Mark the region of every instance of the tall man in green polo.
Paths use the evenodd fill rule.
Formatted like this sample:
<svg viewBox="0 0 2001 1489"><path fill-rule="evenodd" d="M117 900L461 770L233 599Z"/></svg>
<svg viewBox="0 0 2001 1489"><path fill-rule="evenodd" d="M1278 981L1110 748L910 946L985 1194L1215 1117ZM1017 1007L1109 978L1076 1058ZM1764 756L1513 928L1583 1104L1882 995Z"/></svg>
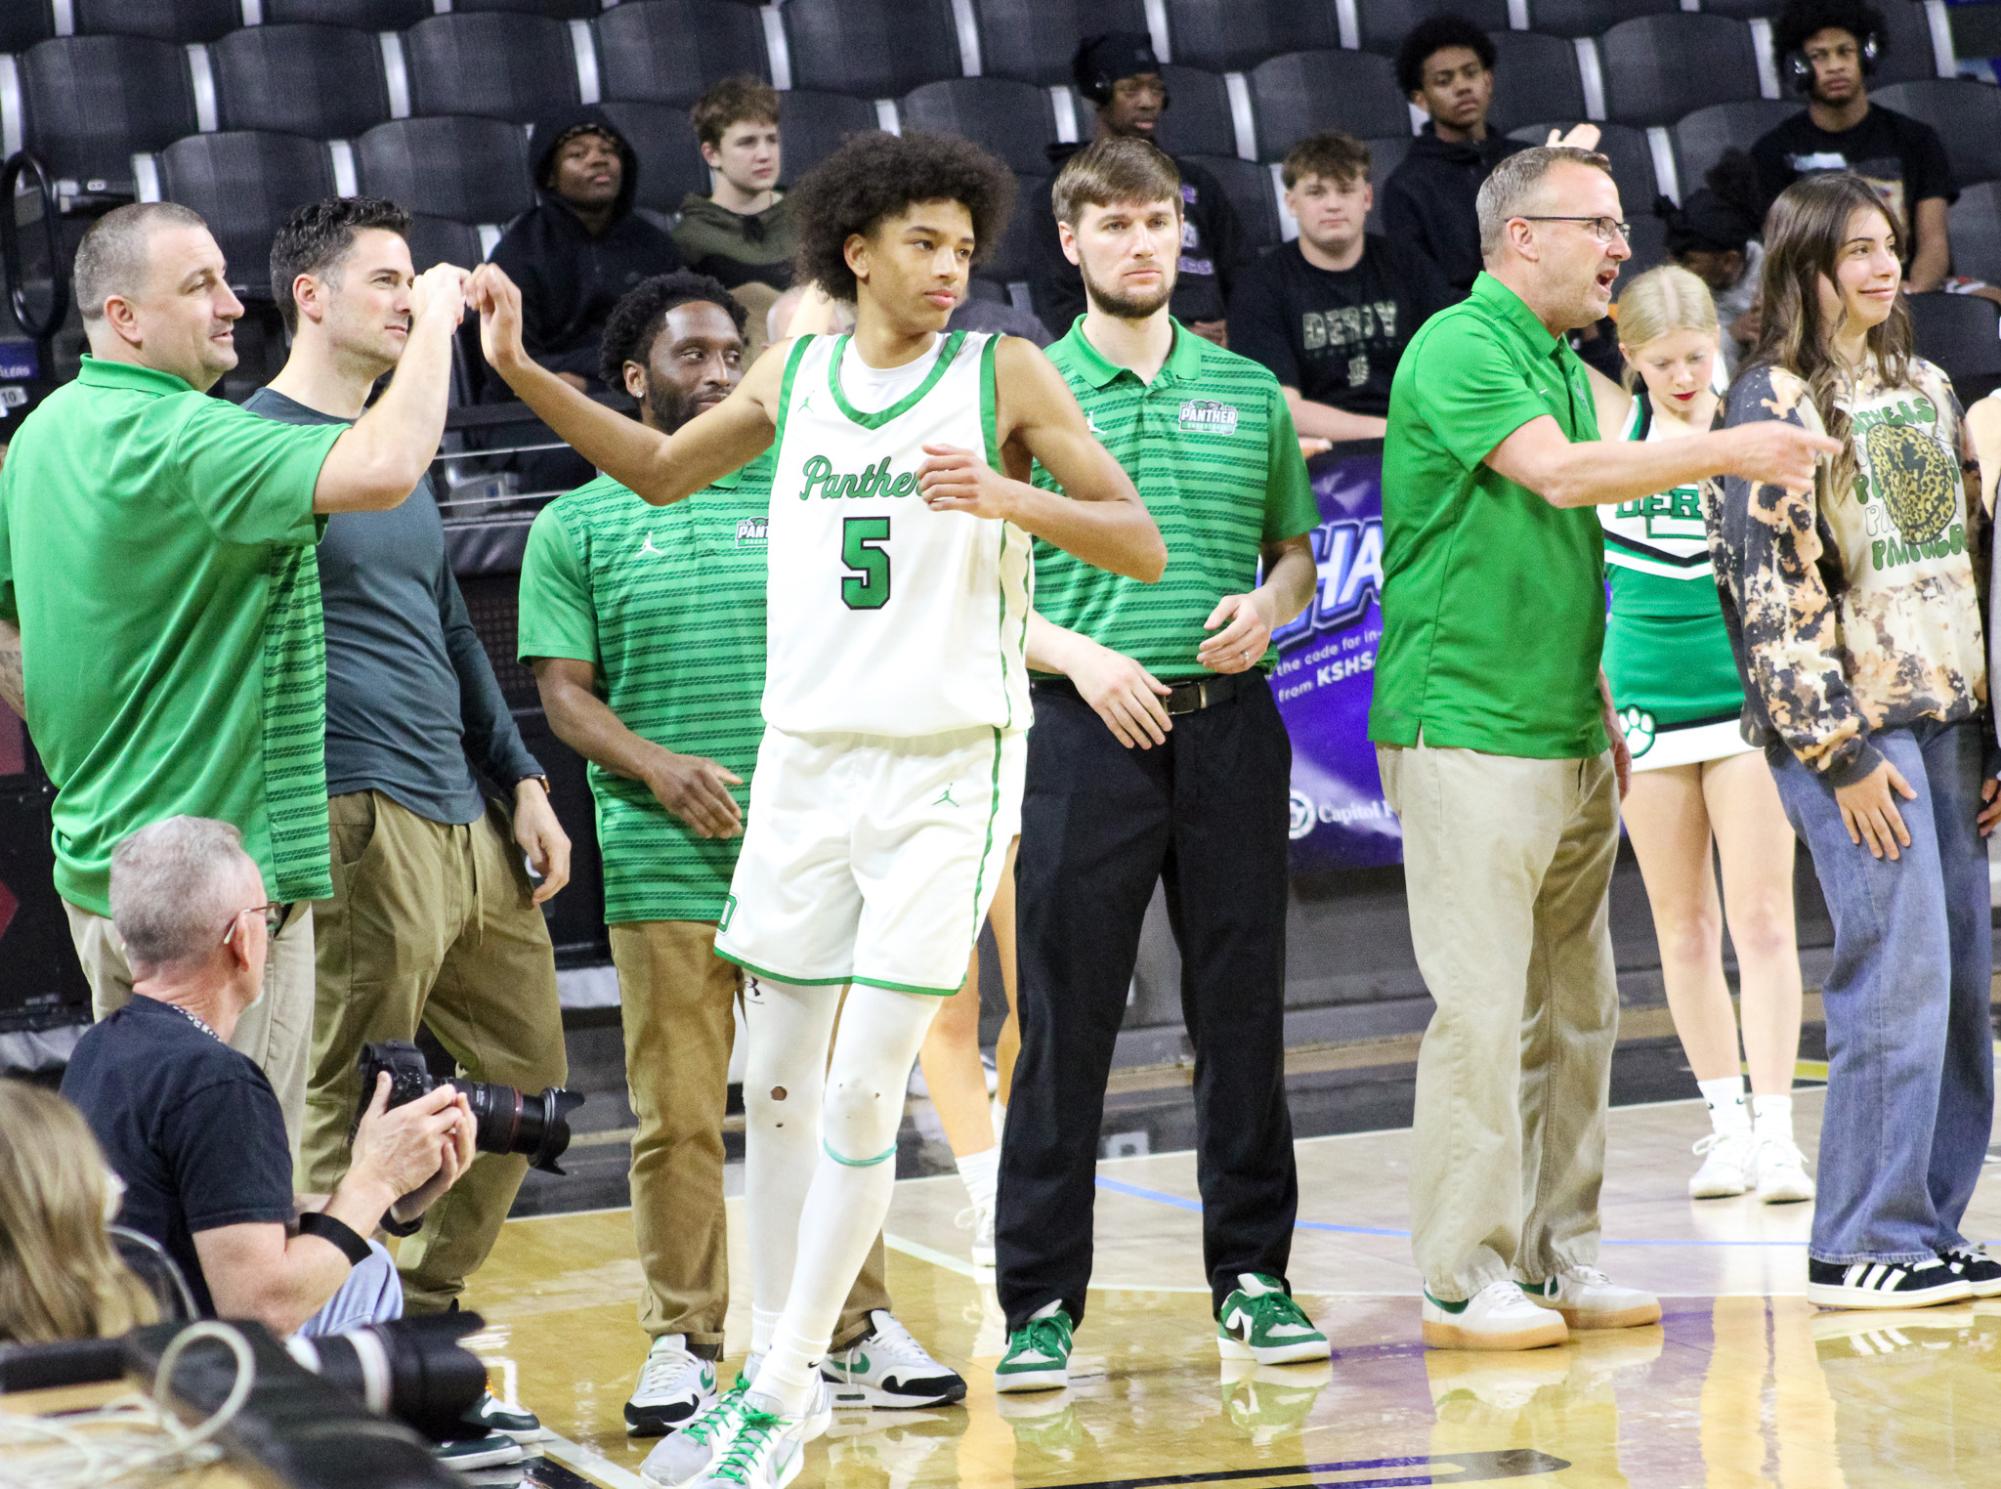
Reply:
<svg viewBox="0 0 2001 1489"><path fill-rule="evenodd" d="M1602 538L1592 505L1628 501L1726 472L1791 486L1810 485L1815 458L1834 444L1774 422L1670 442L1601 441L1585 369L1563 337L1603 317L1628 250L1617 189L1604 156L1564 146L1527 149L1498 164L1477 195L1485 267L1466 301L1431 318L1411 341L1393 382L1384 465L1385 585L1371 722L1386 798L1402 820L1407 891L1417 962L1437 1006L1419 1054L1412 1177L1414 1251L1423 1279L1423 1338L1434 1347L1521 1349L1562 1342L1571 1328L1629 1327L1659 1319L1654 1296L1614 1284L1594 1266L1617 997L1606 901L1617 840L1617 795L1629 764L1598 669L1604 626Z"/></svg>
<svg viewBox="0 0 2001 1489"><path fill-rule="evenodd" d="M994 1378L1003 1393L1064 1386L1072 1326L1081 1322L1091 1268L1095 1159L1104 1096L1148 901L1163 880L1184 965L1182 999L1196 1055L1197 1170L1203 1197L1204 1262L1223 1356L1273 1364L1328 1357L1329 1343L1292 1300L1285 1276L1298 1196L1283 1072L1283 1004L1290 744L1267 681L1271 633L1305 609L1318 578L1308 539L1318 515L1284 393L1268 369L1192 334L1169 313L1182 237L1180 172L1147 140L1110 137L1073 155L1051 189L1064 255L1081 270L1088 310L1048 353L1106 446L1132 478L1169 546L1166 576L1151 586L1092 569L1038 541L1028 658L1036 672L1017 887L1021 1047L1001 1150L996 1236L999 1293L1012 1338Z"/></svg>
<svg viewBox="0 0 2001 1489"><path fill-rule="evenodd" d="M465 271L441 264L415 283L406 353L386 390L354 425L281 426L205 393L237 361L232 331L244 308L228 288L224 258L199 215L181 206L156 202L119 208L95 223L79 245L72 273L90 350L77 377L22 423L0 478L0 692L23 716L54 785L55 879L100 1018L130 997L131 973L110 925L107 877L113 846L143 826L181 813L233 823L285 918L269 949L264 994L239 1023L231 1043L262 1066L277 1093L297 1159L313 1009L314 957L309 902L329 895L324 652L315 546L324 514L397 507L422 477L443 433L453 333L463 312Z"/></svg>
<svg viewBox="0 0 2001 1489"><path fill-rule="evenodd" d="M770 459L762 457L680 504L657 508L606 476L564 495L536 516L522 565L518 650L533 670L553 730L590 762L612 950L619 978L629 1091L636 1117L631 1178L634 1221L645 1284L639 1318L652 1343L624 1412L628 1433L649 1436L680 1429L714 1397L729 1297L722 1130L742 968L713 954L738 854L763 725ZM603 338L603 378L638 398L643 423L669 434L728 396L743 375L746 311L714 277L682 272L644 280L614 307ZM924 1407L963 1396L964 1381L931 1359L889 1315L880 1237L851 1289L826 1366L840 1399L855 1404ZM668 1471L650 1458L642 1478L666 1483Z"/></svg>

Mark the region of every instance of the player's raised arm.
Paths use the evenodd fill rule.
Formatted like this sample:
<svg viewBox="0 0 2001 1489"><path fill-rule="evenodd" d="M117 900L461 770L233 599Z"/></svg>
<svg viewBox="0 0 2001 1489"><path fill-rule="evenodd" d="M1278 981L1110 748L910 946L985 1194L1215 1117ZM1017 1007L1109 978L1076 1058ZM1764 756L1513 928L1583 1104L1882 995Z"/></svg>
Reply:
<svg viewBox="0 0 2001 1489"><path fill-rule="evenodd" d="M1151 583L1163 576L1168 558L1165 541L1128 475L1091 432L1082 412L1062 377L1039 349L1026 341L1009 337L998 346L996 370L1001 444L1042 463L1063 489L1053 493L1023 483L1011 519L1020 527L1095 566Z"/></svg>
<svg viewBox="0 0 2001 1489"><path fill-rule="evenodd" d="M745 465L769 447L775 434L774 417L789 343L775 346L753 366L728 399L666 436L593 400L532 360L524 350L519 290L502 270L488 263L475 271L470 294L481 316L481 344L488 361L520 399L561 438L586 459L652 504L665 505L681 500Z"/></svg>

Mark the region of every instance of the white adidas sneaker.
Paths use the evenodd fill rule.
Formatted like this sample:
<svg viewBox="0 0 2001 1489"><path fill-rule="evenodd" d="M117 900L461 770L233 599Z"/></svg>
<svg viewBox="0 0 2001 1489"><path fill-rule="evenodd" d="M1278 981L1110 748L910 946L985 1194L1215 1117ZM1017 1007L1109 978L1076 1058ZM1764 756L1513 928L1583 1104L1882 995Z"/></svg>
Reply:
<svg viewBox="0 0 2001 1489"><path fill-rule="evenodd" d="M1563 1318L1534 1303L1512 1279L1489 1284L1469 1298L1458 1302L1444 1302L1424 1291L1422 1309L1422 1336L1426 1346L1443 1349L1524 1350L1566 1343L1570 1333Z"/></svg>
<svg viewBox="0 0 2001 1489"><path fill-rule="evenodd" d="M1639 1327L1658 1323L1662 1314L1658 1298L1647 1291L1614 1285L1606 1274L1593 1266L1567 1266L1541 1283L1520 1283L1520 1288L1532 1303L1558 1313L1570 1328L1581 1330L1616 1329Z"/></svg>
<svg viewBox="0 0 2001 1489"><path fill-rule="evenodd" d="M1692 1151L1704 1160L1688 1183L1688 1192L1692 1200L1739 1196L1745 1194L1751 1186L1757 1143L1752 1131L1748 1127L1740 1131L1713 1132L1696 1142Z"/></svg>

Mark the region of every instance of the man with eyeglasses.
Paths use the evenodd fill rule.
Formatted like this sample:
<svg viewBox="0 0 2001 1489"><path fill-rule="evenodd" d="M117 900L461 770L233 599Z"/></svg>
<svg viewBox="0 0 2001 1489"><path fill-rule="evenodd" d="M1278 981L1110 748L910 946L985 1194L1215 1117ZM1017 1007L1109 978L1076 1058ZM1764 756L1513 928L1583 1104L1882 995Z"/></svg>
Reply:
<svg viewBox="0 0 2001 1489"><path fill-rule="evenodd" d="M1609 1078L1619 1004L1606 907L1629 759L1598 668L1604 633L1603 538L1592 505L1632 500L1730 471L1795 489L1811 485L1816 458L1835 444L1772 420L1667 443L1601 440L1586 371L1564 336L1605 316L1628 248L1618 191L1603 155L1557 145L1512 154L1480 186L1477 207L1485 266L1466 300L1431 318L1410 342L1393 380L1384 461L1384 590L1371 722L1386 800L1401 820L1413 949L1436 1007L1419 1054L1412 1170L1414 1251L1423 1282L1422 1335L1431 1347L1511 1350L1563 1343L1571 1330L1641 1326L1659 1319L1659 1300L1596 1269Z"/></svg>
<svg viewBox="0 0 2001 1489"><path fill-rule="evenodd" d="M82 1111L125 1190L119 1222L157 1241L179 1268L202 1315L252 1319L279 1335L319 1335L402 1316L402 1294L393 1262L374 1235L379 1228L402 1234L456 1181L474 1157L474 1122L464 1097L448 1084L390 1110L386 1074L357 1126L353 1162L328 1196L294 1196L289 1149L278 1101L264 1072L225 1042L264 989L266 943L281 914L235 827L211 819L179 815L143 828L116 845L108 874L112 917L134 972L132 998L81 1036L60 1091ZM519 1458L518 1444L481 1437L441 1455L464 1466Z"/></svg>

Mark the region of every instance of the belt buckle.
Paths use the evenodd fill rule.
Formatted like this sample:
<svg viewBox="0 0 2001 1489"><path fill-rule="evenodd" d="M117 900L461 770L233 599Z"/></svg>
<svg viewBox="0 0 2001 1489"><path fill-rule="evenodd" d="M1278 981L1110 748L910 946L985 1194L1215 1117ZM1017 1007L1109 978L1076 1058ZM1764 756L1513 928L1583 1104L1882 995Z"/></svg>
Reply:
<svg viewBox="0 0 2001 1489"><path fill-rule="evenodd" d="M1171 717L1184 715L1202 710L1208 706L1208 680L1198 679L1174 685L1166 702L1166 710Z"/></svg>

